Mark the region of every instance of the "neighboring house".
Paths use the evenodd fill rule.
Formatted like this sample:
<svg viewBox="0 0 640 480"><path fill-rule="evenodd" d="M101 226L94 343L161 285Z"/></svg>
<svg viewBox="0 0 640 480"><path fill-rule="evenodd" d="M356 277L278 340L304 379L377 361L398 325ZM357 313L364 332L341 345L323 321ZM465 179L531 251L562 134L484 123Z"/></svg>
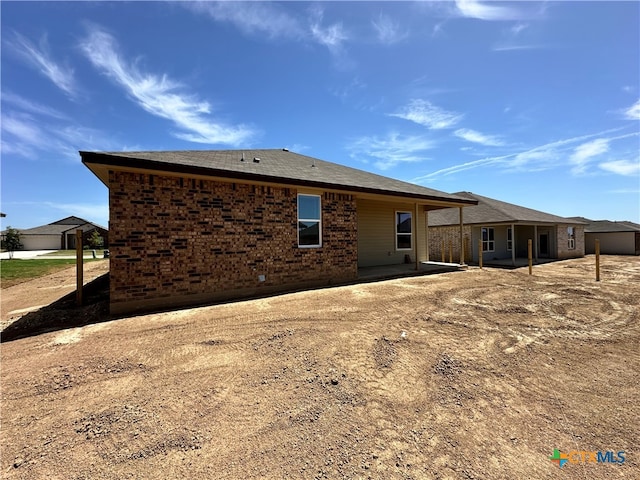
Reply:
<svg viewBox="0 0 640 480"><path fill-rule="evenodd" d="M108 231L103 227L78 217L70 216L52 223L28 229L16 229L20 235L20 240L23 245L23 250L45 250L76 249L76 229L82 229L84 242L95 230L103 237L106 246L108 239Z"/></svg>
<svg viewBox="0 0 640 480"><path fill-rule="evenodd" d="M528 240L532 239L532 256L537 260L541 258L564 259L584 256L584 221L565 218L467 192L457 192L455 196L477 201L477 205L465 208L463 212L463 245L465 245L465 260L478 262L479 241L482 241L482 257L484 262L511 260L512 265L516 265L516 258L528 258ZM449 257L449 249L453 250L453 259L459 259L459 229L459 211L455 209L445 209L428 213L429 256L433 261L441 258L443 245L447 261ZM450 242L453 248L449 247Z"/></svg>
<svg viewBox="0 0 640 480"><path fill-rule="evenodd" d="M358 279L358 267L399 264L426 260L426 210L473 205L475 201L283 150L220 151L80 152L83 162L109 189L110 218L110 299L112 314L202 303L296 289L350 282Z"/></svg>
<svg viewBox="0 0 640 480"><path fill-rule="evenodd" d="M573 217L577 220L586 222L585 229L585 250L587 254L591 254L595 253L595 240L599 238L600 244L600 253L605 254L634 255L640 255L640 225L632 222L624 221L594 220L587 219L583 217Z"/></svg>

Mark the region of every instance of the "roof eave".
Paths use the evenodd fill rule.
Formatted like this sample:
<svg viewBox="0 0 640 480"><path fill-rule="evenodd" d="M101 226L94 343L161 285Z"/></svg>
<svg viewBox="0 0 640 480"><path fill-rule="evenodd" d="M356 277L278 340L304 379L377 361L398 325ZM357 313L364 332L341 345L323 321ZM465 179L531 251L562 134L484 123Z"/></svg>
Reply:
<svg viewBox="0 0 640 480"><path fill-rule="evenodd" d="M477 205L478 201L469 199L444 197L412 193L339 184L274 176L261 175L214 168L160 162L132 157L121 157L106 153L80 151L82 162L108 187L108 177L98 169L91 168L92 165L130 169L135 169L159 172L168 172L176 174L188 174L202 176L227 178L233 180L243 180L285 184L289 185L356 192L383 195L427 201L445 202L452 206Z"/></svg>

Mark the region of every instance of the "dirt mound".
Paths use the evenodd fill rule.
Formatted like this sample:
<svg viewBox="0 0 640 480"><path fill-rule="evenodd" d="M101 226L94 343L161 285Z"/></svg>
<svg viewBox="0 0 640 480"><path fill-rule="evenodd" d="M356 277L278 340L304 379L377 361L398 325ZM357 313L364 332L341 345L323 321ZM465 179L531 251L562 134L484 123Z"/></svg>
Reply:
<svg viewBox="0 0 640 480"><path fill-rule="evenodd" d="M637 478L640 422L638 403L640 320L640 263L637 258L603 257L603 282L593 281L592 258L536 266L532 277L524 270L486 269L325 289L242 302L133 317L54 331L2 344L2 478L107 478L289 478L496 479ZM554 451L626 451L623 464L567 464L561 469L549 459Z"/></svg>

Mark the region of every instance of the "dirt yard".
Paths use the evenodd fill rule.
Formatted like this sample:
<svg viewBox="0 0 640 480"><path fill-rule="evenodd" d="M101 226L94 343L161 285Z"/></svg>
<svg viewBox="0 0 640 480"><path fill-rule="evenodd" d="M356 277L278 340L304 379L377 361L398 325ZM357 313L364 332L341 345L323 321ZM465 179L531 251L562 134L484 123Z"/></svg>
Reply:
<svg viewBox="0 0 640 480"><path fill-rule="evenodd" d="M636 257L603 257L602 282L594 282L594 256L535 267L533 277L521 270L480 269L311 291L250 301L127 318L33 336L2 344L1 477L22 479L349 478L396 479L640 479L640 259ZM623 464L567 463L562 469L548 459L555 451L625 451Z"/></svg>
<svg viewBox="0 0 640 480"><path fill-rule="evenodd" d="M27 285L19 284L0 290L0 331L5 329L9 324L21 318L25 315L51 303L76 290L76 267L72 266L49 275L30 280ZM83 279L85 284L108 272L109 268L109 261L102 261L86 262L83 266Z"/></svg>

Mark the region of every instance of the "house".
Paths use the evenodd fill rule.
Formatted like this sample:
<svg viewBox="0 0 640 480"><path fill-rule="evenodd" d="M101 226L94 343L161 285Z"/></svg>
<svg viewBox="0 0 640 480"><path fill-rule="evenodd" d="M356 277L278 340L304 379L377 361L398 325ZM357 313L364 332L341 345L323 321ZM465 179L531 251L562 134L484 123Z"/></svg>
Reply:
<svg viewBox="0 0 640 480"><path fill-rule="evenodd" d="M605 254L628 255L640 255L640 225L632 222L624 221L592 220L582 217L573 217L577 220L586 222L585 229L585 253L590 254L595 253L595 240L599 238L600 244L600 253Z"/></svg>
<svg viewBox="0 0 640 480"><path fill-rule="evenodd" d="M465 246L465 260L479 262L479 242L481 241L482 256L483 262L492 262L516 264L516 258L528 258L528 240L532 239L532 257L536 259L564 259L584 256L584 222L576 219L569 219L501 201L469 192L457 192L454 196L477 201L477 205L465 208L463 212L463 242L459 242L459 211L451 208L430 212L428 218L429 255L431 259L437 259L444 255L448 260L451 250L453 258L460 258L457 246L461 243Z"/></svg>
<svg viewBox="0 0 640 480"><path fill-rule="evenodd" d="M399 264L426 260L426 212L434 209L472 206L475 201L280 149L263 150L112 152L80 152L83 162L109 189L110 222L110 306L112 314L196 304L311 287L343 283L358 280L358 267Z"/></svg>
<svg viewBox="0 0 640 480"><path fill-rule="evenodd" d="M20 235L20 240L23 246L23 250L45 250L76 249L76 230L80 228L83 232L83 237L85 241L96 230L104 240L106 246L108 238L108 230L101 226L78 217L70 216L52 223L28 229L16 229Z"/></svg>

